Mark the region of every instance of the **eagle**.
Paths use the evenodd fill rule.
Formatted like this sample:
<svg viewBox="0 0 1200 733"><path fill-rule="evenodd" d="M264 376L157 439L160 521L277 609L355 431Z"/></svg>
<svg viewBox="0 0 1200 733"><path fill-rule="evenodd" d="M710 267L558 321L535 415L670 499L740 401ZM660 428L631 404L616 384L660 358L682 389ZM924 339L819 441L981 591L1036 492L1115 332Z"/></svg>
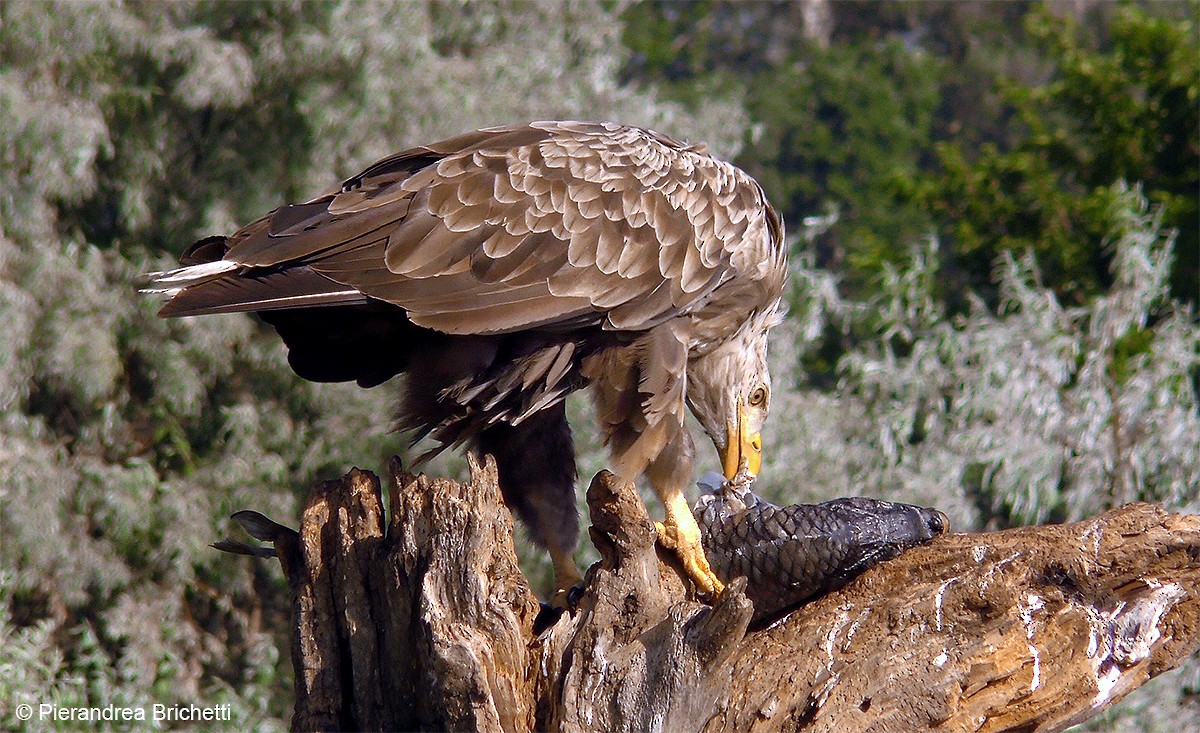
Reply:
<svg viewBox="0 0 1200 733"><path fill-rule="evenodd" d="M629 481L645 475L666 511L656 526L661 544L675 551L701 596L712 597L723 588L704 555L700 532L683 491L693 478L695 446L685 419L689 409L714 444L726 477L757 475L762 453L760 430L770 405L767 333L779 320L787 266L783 224L758 183L739 168L711 156L703 145L688 145L652 130L612 123L546 121L482 129L391 155L307 202L282 206L227 236L207 237L186 248L178 269L148 274L148 291L166 294L161 317L254 311L286 342L290 367L303 379L374 386L404 374L397 428L436 444L430 453L462 445L495 458L502 496L551 556L559 594L582 582L573 558L580 526L575 506L576 460L563 400L575 390L590 388L614 473Z"/></svg>

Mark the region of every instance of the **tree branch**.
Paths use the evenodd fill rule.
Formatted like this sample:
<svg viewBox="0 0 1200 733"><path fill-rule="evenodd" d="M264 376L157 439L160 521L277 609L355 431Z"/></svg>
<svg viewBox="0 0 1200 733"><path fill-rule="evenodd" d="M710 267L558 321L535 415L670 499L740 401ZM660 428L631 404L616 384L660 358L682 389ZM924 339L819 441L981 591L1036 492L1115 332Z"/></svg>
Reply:
<svg viewBox="0 0 1200 733"><path fill-rule="evenodd" d="M471 462L472 480L465 484L408 475L393 459L389 522L385 525L379 479L358 469L314 489L297 533L248 511L235 516L256 538L272 541L287 575L294 605L295 729L665 731L1061 730L1094 714L1200 648L1200 517L1171 515L1152 505L1135 504L1074 524L942 536L877 567L764 629L748 631L752 609L739 579L710 608L694 600L671 556L656 549L654 529L634 489L601 472L587 493L593 524L589 532L603 559L588 571L586 590L574 615L540 607L517 565L510 516L501 501L493 462ZM239 543L226 543L228 550L263 555Z"/></svg>

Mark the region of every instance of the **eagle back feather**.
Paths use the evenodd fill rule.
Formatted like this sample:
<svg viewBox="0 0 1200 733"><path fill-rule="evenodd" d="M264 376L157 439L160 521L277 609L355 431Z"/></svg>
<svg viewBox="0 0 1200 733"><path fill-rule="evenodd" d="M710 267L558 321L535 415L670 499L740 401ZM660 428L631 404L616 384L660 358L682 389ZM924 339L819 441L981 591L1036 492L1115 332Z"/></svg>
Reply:
<svg viewBox="0 0 1200 733"><path fill-rule="evenodd" d="M553 330L592 325L615 331L642 331L681 314L748 312L779 299L785 267L781 225L757 184L738 168L655 132L608 123L537 122L527 125L485 129L396 154L373 165L326 194L303 204L283 207L227 238L223 252L208 239L203 253L210 269L194 282L168 288L176 297L164 307L164 315L296 307L309 294L317 305L377 299L402 307L414 324L452 334L502 333L532 328ZM704 337L720 339L739 325L723 328ZM228 264L212 269L212 258Z"/></svg>

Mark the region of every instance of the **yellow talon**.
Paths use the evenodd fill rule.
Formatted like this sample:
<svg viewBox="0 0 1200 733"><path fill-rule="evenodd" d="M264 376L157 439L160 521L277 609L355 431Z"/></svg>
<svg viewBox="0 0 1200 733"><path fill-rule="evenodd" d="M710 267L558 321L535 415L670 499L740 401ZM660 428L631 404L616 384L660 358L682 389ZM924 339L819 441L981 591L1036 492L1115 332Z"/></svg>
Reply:
<svg viewBox="0 0 1200 733"><path fill-rule="evenodd" d="M713 572L703 552L698 529L693 520L692 527L682 527L673 523L668 519L667 523L655 522L659 542L667 549L674 551L683 566L685 574L692 580L701 596L711 598L723 592L724 585Z"/></svg>
<svg viewBox="0 0 1200 733"><path fill-rule="evenodd" d="M654 523L659 543L665 548L669 550L674 550L675 548L673 537L667 532L666 524L656 521Z"/></svg>

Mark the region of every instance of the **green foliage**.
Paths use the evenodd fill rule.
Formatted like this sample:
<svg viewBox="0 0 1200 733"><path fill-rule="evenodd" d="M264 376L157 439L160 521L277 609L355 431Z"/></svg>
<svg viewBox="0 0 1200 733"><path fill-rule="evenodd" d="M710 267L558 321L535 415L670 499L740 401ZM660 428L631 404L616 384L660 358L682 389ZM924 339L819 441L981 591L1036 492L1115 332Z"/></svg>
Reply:
<svg viewBox="0 0 1200 733"><path fill-rule="evenodd" d="M8 168L39 179L30 194L55 207L60 227L100 247L140 245L176 253L193 239L245 222L281 203L307 197L403 144L436 139L476 127L521 119L610 116L708 140L725 153L735 152L742 124L736 105L705 104L703 121L614 80L618 28L608 12L589 3L565 3L541 10L528 3L291 3L64 4L49 12L46 3L19 1L4 4L0 65L5 93L1 106L18 124L6 125Z"/></svg>
<svg viewBox="0 0 1200 733"><path fill-rule="evenodd" d="M894 203L896 183L918 176L922 151L928 148L934 109L937 103L937 60L909 53L897 40L871 45L835 45L827 49L809 48L792 63L775 66L754 76L747 106L754 119L768 121L738 159L763 185L771 201L785 211L817 213L830 206L839 213L838 224L818 240L821 262L836 265L846 274L854 291L864 291L882 263L898 259L895 243L909 241L924 232L925 218L918 210L898 208Z"/></svg>
<svg viewBox="0 0 1200 733"><path fill-rule="evenodd" d="M914 249L905 265L888 268L877 295L862 302L840 298L829 273L813 268L811 257L793 263L793 282L804 295L788 320L772 337L773 373L777 375L771 419L764 432L765 464L756 489L779 502L821 501L853 493L935 506L947 513L957 531L1077 519L1132 500L1158 501L1177 511L1200 512L1200 394L1200 325L1191 306L1169 296L1167 284L1174 241L1140 193L1119 185L1111 189L1113 229L1104 236L1113 248L1111 287L1080 305L1065 305L1044 281L1034 257L1005 256L994 271L1002 304L992 307L973 297L965 314L951 315L939 299L939 245L932 241ZM1200 725L1195 703L1200 661L1192 658L1177 671L1152 681L1082 728L1097 731L1187 731ZM830 340L842 338L836 385L815 385L795 368L796 363L821 363Z"/></svg>
<svg viewBox="0 0 1200 733"><path fill-rule="evenodd" d="M44 703L61 708L103 707L107 706L141 708L149 719L155 703L184 705L203 699L205 705L228 705L228 721L188 726L190 730L285 730L273 712L262 707L279 682L272 671L277 662L274 649L266 639L255 640L253 655L254 662L236 689L213 678L203 682L201 689L186 689L196 684L186 660L178 658L167 643L142 649L149 655L139 660L128 654L115 666L93 627L87 621L63 633L49 618L32 625L15 625L11 610L22 590L10 575L0 573L0 643L6 652L0 664L0 699L6 702L0 709L0 725L10 731L77 730L86 726L88 730L122 730L150 728L153 724L112 722L84 723L46 719L37 714L30 722L18 719L15 706L28 703L36 710ZM161 611L175 611L144 597L137 600ZM64 654L61 637L70 641L70 655ZM141 625L137 631L142 634L153 629Z"/></svg>
<svg viewBox="0 0 1200 733"><path fill-rule="evenodd" d="M394 396L383 389L304 383L291 373L279 338L246 315L164 322L155 316L156 302L135 292L139 274L172 266L175 253L199 236L229 230L288 200L302 200L385 153L476 127L546 117L617 118L712 142L722 152L735 153L744 123L740 106L719 101L704 105L702 118L615 78L622 61L614 9L590 3L565 3L549 8L528 3L47 3L18 1L0 4L0 210L0 508L0 639L6 650L0 692L0 728L14 727L11 703L18 698L67 704L232 703L235 729L281 728L291 690L285 642L288 602L277 567L212 551L234 511L251 507L287 523L311 484L357 465L381 469L402 443L388 433ZM440 474L461 472L461 462L451 459L430 468Z"/></svg>
<svg viewBox="0 0 1200 733"><path fill-rule="evenodd" d="M1151 201L1164 207L1165 226L1180 229L1172 290L1187 302L1200 303L1198 191L1200 187L1200 57L1196 5L1082 3L1072 7L1034 3L831 3L822 17L816 4L675 3L647 1L626 10L626 41L635 52L628 74L657 82L685 104L742 88L753 126L738 162L758 177L793 229L811 217L836 211L839 220L814 241L815 264L837 271L843 293L863 298L887 268L902 262L911 245L932 231L941 245L938 299L963 312L973 291L994 306L1000 301L992 267L1003 253L1036 252L1044 281L1071 303L1079 304L1107 288L1112 254L1102 238L1113 227L1111 184L1120 179L1141 186Z"/></svg>
<svg viewBox="0 0 1200 733"><path fill-rule="evenodd" d="M686 103L743 88L747 112L754 123L737 162L761 182L771 201L793 226L810 217L836 212L838 222L816 239L817 265L836 267L844 276L843 286L863 293L880 271L881 263L901 260L905 247L895 245L924 234L928 218L916 207L897 206L897 187L917 176L930 146L934 114L939 102L939 79L946 74L946 64L935 56L912 52L900 38L825 45L808 30L801 4L690 3L648 2L634 5L626 12L626 42L636 51L630 73L660 83L670 94Z"/></svg>
<svg viewBox="0 0 1200 733"><path fill-rule="evenodd" d="M289 707L290 667L282 653L287 603L277 568L211 551L233 511L251 507L286 523L311 483L357 465L380 469L400 443L387 432L392 393L296 380L276 336L243 315L163 322L133 283L197 237L231 229L285 201L305 198L387 152L475 127L524 119L566 117L618 119L706 142L759 174L798 232L789 319L774 344L778 390L762 487L786 502L860 492L939 505L962 527L1075 517L1135 497L1196 509L1198 327L1179 279L1195 261L1196 39L1186 20L1120 7L1076 27L1022 5L834 3L828 32L808 27L801 4L520 2L321 3L47 3L13 0L0 5L0 383L0 725L13 729L12 702L29 699L63 704L232 703L236 728L280 729ZM586 481L606 460L596 435L580 429L580 473ZM451 456L429 470L461 477L464 462ZM590 424L583 400L569 405L575 426ZM986 299L962 291L950 306L942 295L974 283ZM545 561L529 551L525 567L544 575ZM1153 210L1118 180L1138 181ZM1174 268L1167 228L1179 228Z"/></svg>
<svg viewBox="0 0 1200 733"><path fill-rule="evenodd" d="M937 299L940 248L932 241L914 250L906 266L888 269L877 294L865 303L823 298L824 326L807 331L787 330L773 341L782 374L816 343L811 334L833 327L860 334L838 362L839 382L832 392L807 386L799 380L774 395L775 408L793 419L774 422L764 441L778 446L764 469L764 487L814 498L857 493L933 504L949 514L955 527L976 528L1075 520L1130 501L1155 501L1190 511L1200 510L1195 488L1200 485L1200 400L1192 375L1200 374L1200 328L1189 306L1169 297L1168 281L1174 235L1164 231L1161 208L1152 210L1141 192L1118 185L1112 188L1114 229L1106 236L1113 244L1112 288L1080 305L1065 305L1043 280L1034 256L1002 258L996 269L1002 304L995 308L974 297L966 314L953 315ZM778 484L796 475L811 477L812 487Z"/></svg>
<svg viewBox="0 0 1200 733"><path fill-rule="evenodd" d="M929 210L962 283L979 292L995 293L990 284L991 264L1001 252L1035 251L1047 284L1076 304L1108 286L1111 250L1095 246L1114 225L1112 181L1141 182L1148 199L1163 207L1165 225L1179 230L1178 261L1172 276L1176 294L1197 303L1200 211L1200 44L1192 21L1151 17L1133 6L1117 8L1102 40L1090 38L1086 28L1068 18L1043 11L1028 14L1024 25L1049 70L1047 79L1030 83L1005 77L998 81L1011 121L1000 140L972 148L971 143L952 139L937 145L937 175L912 183L912 196Z"/></svg>

